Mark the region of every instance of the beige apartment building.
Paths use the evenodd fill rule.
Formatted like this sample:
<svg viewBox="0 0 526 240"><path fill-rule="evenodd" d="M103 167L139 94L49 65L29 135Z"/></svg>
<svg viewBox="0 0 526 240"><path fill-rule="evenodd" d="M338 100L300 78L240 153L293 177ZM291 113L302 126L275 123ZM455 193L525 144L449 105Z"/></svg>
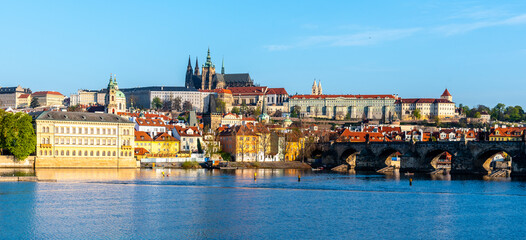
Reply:
<svg viewBox="0 0 526 240"><path fill-rule="evenodd" d="M36 157L35 167L46 168L136 168L136 162L133 155L134 137L134 123L114 114L74 112L58 112L47 111L43 112L30 113L35 120L35 126L37 138Z"/></svg>

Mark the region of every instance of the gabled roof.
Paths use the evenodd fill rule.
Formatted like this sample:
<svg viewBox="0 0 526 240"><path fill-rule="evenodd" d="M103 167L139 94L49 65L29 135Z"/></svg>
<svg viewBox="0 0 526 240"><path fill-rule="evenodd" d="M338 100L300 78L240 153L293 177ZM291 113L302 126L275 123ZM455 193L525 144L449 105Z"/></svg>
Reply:
<svg viewBox="0 0 526 240"><path fill-rule="evenodd" d="M448 90L447 87L441 96L451 96L451 95Z"/></svg>
<svg viewBox="0 0 526 240"><path fill-rule="evenodd" d="M288 95L287 91L283 88L268 88L267 94L285 95Z"/></svg>
<svg viewBox="0 0 526 240"><path fill-rule="evenodd" d="M135 134L135 141L151 141L153 140L146 132L142 131L135 131L134 136Z"/></svg>
<svg viewBox="0 0 526 240"><path fill-rule="evenodd" d="M176 141L178 140L174 138L167 133L165 132L161 132L163 133L158 133L154 138L155 141Z"/></svg>

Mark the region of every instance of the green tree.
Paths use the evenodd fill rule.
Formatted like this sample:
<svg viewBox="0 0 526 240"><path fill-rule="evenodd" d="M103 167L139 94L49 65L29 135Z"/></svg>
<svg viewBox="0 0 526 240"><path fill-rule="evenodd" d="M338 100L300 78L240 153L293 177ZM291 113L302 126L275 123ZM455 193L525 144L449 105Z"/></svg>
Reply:
<svg viewBox="0 0 526 240"><path fill-rule="evenodd" d="M480 118L481 117L481 113L480 112L476 112L474 115L474 118Z"/></svg>
<svg viewBox="0 0 526 240"><path fill-rule="evenodd" d="M159 110L163 105L162 100L161 102L160 98L156 97L152 100L152 108L153 108L157 110Z"/></svg>
<svg viewBox="0 0 526 240"><path fill-rule="evenodd" d="M345 117L344 120L348 121L351 120L351 116L349 112L348 112Z"/></svg>
<svg viewBox="0 0 526 240"><path fill-rule="evenodd" d="M30 108L35 108L40 107L40 104L37 98L32 98L30 104Z"/></svg>
<svg viewBox="0 0 526 240"><path fill-rule="evenodd" d="M16 159L20 160L24 160L28 156L34 152L36 147L36 138L34 129L32 123L32 117L27 114L19 112L15 114L9 113L2 113L0 118L0 149L7 149Z"/></svg>
<svg viewBox="0 0 526 240"><path fill-rule="evenodd" d="M291 117L299 117L301 111L301 107L297 105L293 106L293 107L291 111Z"/></svg>
<svg viewBox="0 0 526 240"><path fill-rule="evenodd" d="M239 114L240 113L240 109L237 107L233 107L231 111L231 112L235 114Z"/></svg>
<svg viewBox="0 0 526 240"><path fill-rule="evenodd" d="M258 107L254 110L253 115L257 117L258 116L261 114L261 108Z"/></svg>
<svg viewBox="0 0 526 240"><path fill-rule="evenodd" d="M247 106L245 102L244 102L241 104L240 113L246 114L247 110Z"/></svg>
<svg viewBox="0 0 526 240"><path fill-rule="evenodd" d="M421 114L420 109L415 109L412 114L415 119L420 119L422 117Z"/></svg>

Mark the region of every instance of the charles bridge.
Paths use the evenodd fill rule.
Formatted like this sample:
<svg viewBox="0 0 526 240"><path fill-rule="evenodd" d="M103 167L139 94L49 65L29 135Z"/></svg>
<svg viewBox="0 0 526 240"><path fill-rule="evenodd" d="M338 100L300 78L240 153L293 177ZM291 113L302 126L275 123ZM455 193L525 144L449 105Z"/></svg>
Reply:
<svg viewBox="0 0 526 240"><path fill-rule="evenodd" d="M358 143L346 142L324 143L317 144L311 154L313 156L319 156L324 164L333 165L346 164L357 170L378 170L388 166L392 156L398 155L400 159L400 171L417 172L433 172L436 168L437 159L446 152L451 154L451 173L478 174L486 174L490 173L490 163L495 155L504 152L508 154L511 158L511 175L526 175L526 142L522 141L452 141L450 142L368 142Z"/></svg>

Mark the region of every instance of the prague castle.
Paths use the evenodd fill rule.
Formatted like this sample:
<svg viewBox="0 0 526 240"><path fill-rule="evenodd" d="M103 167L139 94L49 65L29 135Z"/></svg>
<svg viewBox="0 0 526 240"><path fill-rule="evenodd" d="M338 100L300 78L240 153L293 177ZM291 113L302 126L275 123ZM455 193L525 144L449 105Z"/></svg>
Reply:
<svg viewBox="0 0 526 240"><path fill-rule="evenodd" d="M254 85L253 81L248 73L232 74L225 74L224 60L222 64L221 73L216 73L215 66L211 60L210 51L208 48L207 58L205 64L202 65L201 72L200 71L197 58L196 59L195 68L192 68L191 61L190 57L189 57L185 80L185 88L192 88L204 90L222 89L232 87L253 87Z"/></svg>

